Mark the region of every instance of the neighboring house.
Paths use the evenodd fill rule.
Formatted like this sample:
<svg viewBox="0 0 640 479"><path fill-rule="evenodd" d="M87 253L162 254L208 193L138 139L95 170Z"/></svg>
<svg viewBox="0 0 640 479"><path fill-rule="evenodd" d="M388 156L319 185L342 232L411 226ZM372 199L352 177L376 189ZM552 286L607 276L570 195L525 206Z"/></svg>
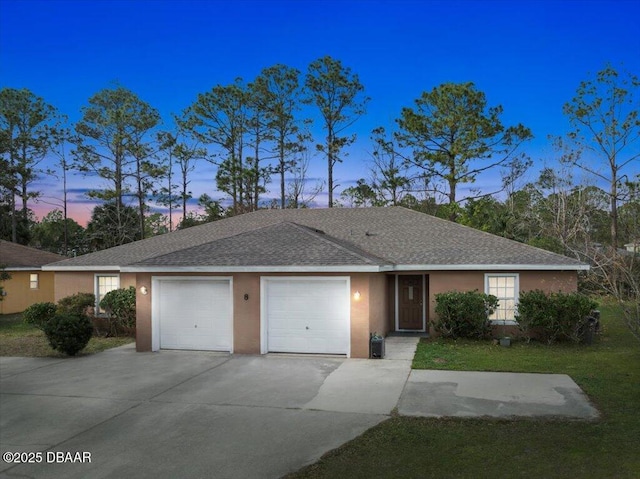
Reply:
<svg viewBox="0 0 640 479"><path fill-rule="evenodd" d="M569 258L400 207L390 208L266 210L245 214L55 263L44 268L55 273L56 299L81 291L96 292L98 300L112 288L135 286L137 293L137 351L168 349L218 350L254 354L273 352L342 354L352 357L368 357L369 333L387 334L392 331L429 332L435 306L434 294L452 290L480 290L500 297L500 306L493 319L512 322L519 292L536 288L548 291L574 291L577 287L577 272L589 266Z"/></svg>
<svg viewBox="0 0 640 479"><path fill-rule="evenodd" d="M634 242L623 245L625 246L625 250L632 253L636 253L636 254L640 253L640 242Z"/></svg>
<svg viewBox="0 0 640 479"><path fill-rule="evenodd" d="M0 303L0 314L8 314L21 312L32 304L39 302L54 301L54 273L50 271L42 271L41 266L58 261L64 258L63 256L10 242L0 240L0 266L4 266L6 271L11 275L10 279L3 281L4 295L3 299Z"/></svg>

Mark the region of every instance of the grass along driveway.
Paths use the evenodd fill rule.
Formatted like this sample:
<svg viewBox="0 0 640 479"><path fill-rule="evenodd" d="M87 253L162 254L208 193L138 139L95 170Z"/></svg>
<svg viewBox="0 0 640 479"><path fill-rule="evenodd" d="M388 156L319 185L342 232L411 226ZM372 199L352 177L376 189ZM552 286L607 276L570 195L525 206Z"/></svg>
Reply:
<svg viewBox="0 0 640 479"><path fill-rule="evenodd" d="M603 332L594 346L570 345L513 344L511 348L502 348L493 344L462 341L426 340L419 344L413 368L554 373L568 373L581 387L603 415L598 421L520 419L516 420L393 417L342 447L328 453L320 461L289 476L293 478L347 477L352 478L515 478L640 478L640 343L626 330L616 306L603 306L602 311Z"/></svg>
<svg viewBox="0 0 640 479"><path fill-rule="evenodd" d="M22 321L21 314L0 315L0 356L35 357L68 357L54 350L50 347L44 332ZM106 338L102 337L92 337L88 344L78 355L79 356L96 353L101 351L133 342L133 338L129 337Z"/></svg>

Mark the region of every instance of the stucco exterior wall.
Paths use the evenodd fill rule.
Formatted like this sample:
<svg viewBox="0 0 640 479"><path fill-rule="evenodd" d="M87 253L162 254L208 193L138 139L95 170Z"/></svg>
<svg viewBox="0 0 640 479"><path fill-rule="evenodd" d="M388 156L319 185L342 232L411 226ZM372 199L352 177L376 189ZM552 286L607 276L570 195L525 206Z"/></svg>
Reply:
<svg viewBox="0 0 640 479"><path fill-rule="evenodd" d="M484 272L480 271L433 271L428 273L429 289L428 287L429 295L428 301L429 317L433 321L436 317L435 309L436 305L435 294L451 291L470 291L477 290L484 293ZM430 334L434 333L432 326L428 326Z"/></svg>
<svg viewBox="0 0 640 479"><path fill-rule="evenodd" d="M369 279L369 332L372 333L376 332L381 335L385 336L392 329L388 319L389 298L387 292L387 277L383 274L370 274Z"/></svg>
<svg viewBox="0 0 640 479"><path fill-rule="evenodd" d="M81 272L55 272L55 300L56 302L63 298L80 292L89 293L95 293L94 280L94 272Z"/></svg>
<svg viewBox="0 0 640 479"><path fill-rule="evenodd" d="M95 294L95 274L104 275L119 274L120 288L127 288L130 286L136 286L136 273L119 273L116 271L80 271L78 272L55 272L55 300L56 302L62 298L81 292Z"/></svg>
<svg viewBox="0 0 640 479"><path fill-rule="evenodd" d="M484 283L485 273L492 273L492 271L434 271L428 272L429 284L429 317L432 319L436 318L435 309L436 304L435 294L450 291L470 291L477 290L484 293ZM519 292L540 289L546 292L575 292L577 288L577 271L512 271L519 274ZM430 326L430 333L434 333L433 328Z"/></svg>
<svg viewBox="0 0 640 479"><path fill-rule="evenodd" d="M120 288L127 288L131 286L136 286L137 282L137 274L133 273L121 273L120 276Z"/></svg>
<svg viewBox="0 0 640 479"><path fill-rule="evenodd" d="M577 291L578 284L576 271L550 271L542 272L526 271L519 274L520 292L536 289L540 289L546 292L563 292L567 293Z"/></svg>
<svg viewBox="0 0 640 479"><path fill-rule="evenodd" d="M369 319L370 307L369 274L352 274L350 282L350 297L351 307L350 311L351 319L351 357L360 358L366 358L369 354ZM353 298L356 292L360 293L360 299Z"/></svg>
<svg viewBox="0 0 640 479"><path fill-rule="evenodd" d="M255 274L235 274L233 277L233 311L234 315L233 330L234 352L241 354L260 354L260 276ZM249 296L245 301L245 294Z"/></svg>
<svg viewBox="0 0 640 479"><path fill-rule="evenodd" d="M147 273L138 273L136 277L136 349L139 352L152 351L152 295L153 295L151 274ZM148 294L143 294L141 290L144 286Z"/></svg>
<svg viewBox="0 0 640 479"><path fill-rule="evenodd" d="M0 314L8 314L19 313L23 311L29 306L35 303L44 302L54 302L54 276L53 272L35 270L31 271L8 271L12 278L2 282L6 294L0 302ZM30 284L30 275L34 273L38 274L38 289L31 289Z"/></svg>
<svg viewBox="0 0 640 479"><path fill-rule="evenodd" d="M385 335L394 329L393 294L393 278L382 273L326 274L283 274L237 273L232 275L215 273L194 273L190 276L232 276L233 280L233 348L235 353L246 354L260 354L260 276L350 276L351 358L367 358L369 353L369 336L373 331ZM136 347L138 351L150 351L152 347L151 335L152 301L152 275L148 273L120 274L120 287L135 286L137 291L137 312ZM426 274L428 297L428 319L435 318L435 294L453 290L461 291L474 290L484 291L484 271L423 271L410 274ZM532 272L520 272L520 292L538 288L547 291L561 291L568 292L577 290L577 272ZM94 292L94 272L65 272L55 274L55 300L81 291ZM144 285L149 293L145 296L139 291ZM360 300L354 297L356 292L360 292ZM172 276L158 272L157 276ZM175 276L189 276L183 272Z"/></svg>
<svg viewBox="0 0 640 479"><path fill-rule="evenodd" d="M367 358L369 354L369 333L375 331L385 335L388 330L386 295L386 279L385 275L363 273L350 276L351 357ZM260 354L261 339L260 334L260 276L348 276L344 274L283 274L237 273L232 275L224 274L233 278L233 335L234 353L245 354ZM152 298L154 293L152 289L152 276L222 276L218 273L169 274L161 273L152 275L147 273L138 273L136 282L137 296L137 307L136 346L138 351L151 351ZM139 291L143 285L147 288L148 294L144 295ZM360 300L353 299L356 291L360 292Z"/></svg>

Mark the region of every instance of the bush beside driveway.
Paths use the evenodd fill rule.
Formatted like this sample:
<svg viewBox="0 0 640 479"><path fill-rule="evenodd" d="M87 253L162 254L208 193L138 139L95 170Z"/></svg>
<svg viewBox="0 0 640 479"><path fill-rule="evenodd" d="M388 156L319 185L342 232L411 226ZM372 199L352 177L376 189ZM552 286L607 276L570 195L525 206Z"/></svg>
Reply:
<svg viewBox="0 0 640 479"><path fill-rule="evenodd" d="M22 321L21 314L0 315L0 356L9 357L54 357L63 358L65 355L52 349L43 331ZM93 336L88 344L78 355L82 356L99 352L133 342L134 338L125 336L119 337L99 337Z"/></svg>

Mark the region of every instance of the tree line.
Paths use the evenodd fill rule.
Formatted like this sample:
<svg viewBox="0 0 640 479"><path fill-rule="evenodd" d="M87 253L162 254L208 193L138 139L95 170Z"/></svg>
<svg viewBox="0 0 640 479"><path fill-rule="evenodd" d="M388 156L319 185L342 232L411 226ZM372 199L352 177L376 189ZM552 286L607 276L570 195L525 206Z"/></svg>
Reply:
<svg viewBox="0 0 640 479"><path fill-rule="evenodd" d="M119 85L100 91L89 99L78 122L71 126L57 110L29 90L5 88L0 91L0 146L2 173L0 180L3 219L1 234L11 241L27 243L31 233L30 202L43 197L32 185L42 174L55 174L62 180L64 191L58 203L66 223L66 176L71 169L100 181L100 187L88 191L88 196L101 202L95 209L90 223L112 224L108 238L94 241L90 249L103 248L132 241L174 227L173 215L180 209L182 227L228 215L252 211L264 206L293 207L309 206L324 185L309 187L306 176L314 150L326 157L329 206L334 206L333 193L336 187L333 177L334 166L343 159L342 153L356 138L346 132L365 111L367 100L357 75L339 61L327 56L311 62L305 75L296 69L281 64L266 68L249 84L239 78L229 85L216 85L209 91L199 94L194 103L172 118L175 127L163 130L159 112L134 93ZM187 210L192 195L189 186L198 161L208 161L216 167L215 186L229 202L230 208L224 208L222 201L205 195L199 199L204 215ZM310 132L311 120L302 114L313 107L327 136L314 143ZM272 178L278 178L280 189L277 204L266 204L263 197ZM152 213L152 203L168 209L165 228L153 228L159 217ZM39 167L46 156L58 158L55 171Z"/></svg>
<svg viewBox="0 0 640 479"><path fill-rule="evenodd" d="M403 108L389 132L383 125L371 131L370 174L335 198L333 171L356 138L349 129L365 112L369 100L357 75L339 61L327 56L312 62L304 75L298 70L281 64L266 68L250 83L240 79L199 94L193 104L172 118L175 127L163 130L159 111L119 84L91 96L78 122L71 126L57 109L27 89L0 89L0 207L2 211L0 234L9 241L48 243L58 229L63 233L58 249L67 254L70 241L79 253L104 248L172 230L176 214L182 227L267 207L292 208L307 207L326 184L310 187L306 175L311 159L323 157L327 167L328 206L403 205L516 239L562 251L571 235L540 211L557 199L557 189L592 199L599 207L581 210L600 219L590 234L615 248L640 236L627 217L638 198L638 77L607 67L579 85L575 97L563 106L572 129L564 138L553 138L559 157L545 159L548 164L537 181L522 186L520 179L533 163L523 147L533 134L525 125L503 125L503 106L491 106L473 83L444 84L422 93L413 106ZM100 182L100 188L89 189L88 196L99 201L86 231L67 217L67 175L72 169ZM190 184L197 162L207 161L216 167L215 184L227 201L204 195L199 198L201 214L189 210ZM57 176L63 185L62 197L54 199L56 209L36 225L28 203L46 198L32 184L45 174ZM461 198L460 189L490 170L501 177L501 186L489 192L471 188ZM317 109L316 124L323 126L324 138L313 141L310 107ZM570 181L571 165L588 173L597 182ZM263 200L271 181L280 188L278 200ZM44 158L56 158L55 167L41 168ZM152 204L166 207L168 216L153 212ZM518 218L516 206L526 198L528 205ZM527 234L508 225L529 224ZM527 217L537 212L536 223ZM85 245L77 244L83 232ZM601 190L593 184L609 186Z"/></svg>
<svg viewBox="0 0 640 479"><path fill-rule="evenodd" d="M564 137L549 138L558 155L543 159L547 165L536 180L524 183L522 179L533 163L525 148L533 133L523 124L505 125L502 105L491 105L473 83L446 83L424 92L409 106L402 108L393 125L380 126L371 131L369 173L337 196L333 172L356 139L352 125L365 114L369 100L356 72L327 55L310 63L305 73L283 64L265 68L250 83L239 78L199 94L192 104L172 117L173 126L165 129L159 111L120 84L103 90L90 97L75 125L54 107L28 89L2 88L0 101L0 238L67 254L83 254L170 231L178 215L180 228L264 208L297 208L313 206L317 194L326 189L329 207L401 205L526 243L589 261L599 275L595 283L623 296L639 286L637 262L621 252L622 246L640 241L640 132L638 76L608 66L579 84L575 94L562 108L571 128ZM86 229L67 216L67 177L70 171L80 172L100 187L89 189L86 195L98 201ZM200 196L198 209L189 209L190 186L197 164L204 161L215 166L215 187L224 197ZM54 175L62 185L61 198L46 198L33 184L44 175ZM312 161L325 161L327 178L313 186L306 174ZM473 184L486 171L502 181L492 192L474 188ZM35 201L47 201L56 207L38 223L29 206ZM267 185L277 185L277 194L267 195ZM153 205L165 207L167 215L154 212Z"/></svg>
<svg viewBox="0 0 640 479"><path fill-rule="evenodd" d="M569 166L578 166L609 188L600 192L599 211L608 210L610 238L597 234L605 242L618 246L638 234L626 222L620 234L618 207L632 208L638 181L638 123L637 76L621 74L609 66L579 86L575 96L563 108L573 128L564 138L554 138L559 157L545 159L548 166L537 181L523 186L519 180L533 163L523 147L533 134L525 125L503 125L501 105L491 106L473 83L447 83L426 91L409 107L403 108L390 131L381 126L371 132L370 174L335 198L334 166L346 156L345 149L357 139L348 129L365 113L368 100L357 75L339 61L327 56L310 63L306 74L282 64L266 68L250 83L240 79L199 94L193 104L172 118L175 127L164 130L159 111L119 84L91 96L79 121L72 125L51 105L27 89L0 89L0 135L2 238L27 243L34 227L29 202L46 199L32 185L45 174L55 175L63 185L63 197L56 199L60 209L47 217L48 222L66 222L67 175L71 169L101 181L100 187L89 190L87 196L100 201L90 222L100 231L112 224L110 245L95 243L90 249L113 246L171 229L174 215L180 213L182 226L267 207L307 207L323 185L308 190L306 174L311 159L323 157L327 165L328 206L403 205L474 226L484 216L496 218L507 208L513 217L517 196L533 198L529 213L545 202L538 200L559 187L592 191L594 182L571 183ZM191 178L198 161L207 161L216 167L215 188L226 196L225 204L206 195L199 197L202 215L188 210ZM501 227L478 226L520 241L560 241L548 224L540 224L527 238ZM461 197L460 188L474 183L480 174L490 171L501 178L501 186L489 192L471 188ZM325 137L314 141L308 107L317 109L316 122L322 126ZM264 201L270 181L280 186L278 200ZM45 169L39 166L46 157L57 159L55 166ZM167 218L152 211L152 204L166 206Z"/></svg>

